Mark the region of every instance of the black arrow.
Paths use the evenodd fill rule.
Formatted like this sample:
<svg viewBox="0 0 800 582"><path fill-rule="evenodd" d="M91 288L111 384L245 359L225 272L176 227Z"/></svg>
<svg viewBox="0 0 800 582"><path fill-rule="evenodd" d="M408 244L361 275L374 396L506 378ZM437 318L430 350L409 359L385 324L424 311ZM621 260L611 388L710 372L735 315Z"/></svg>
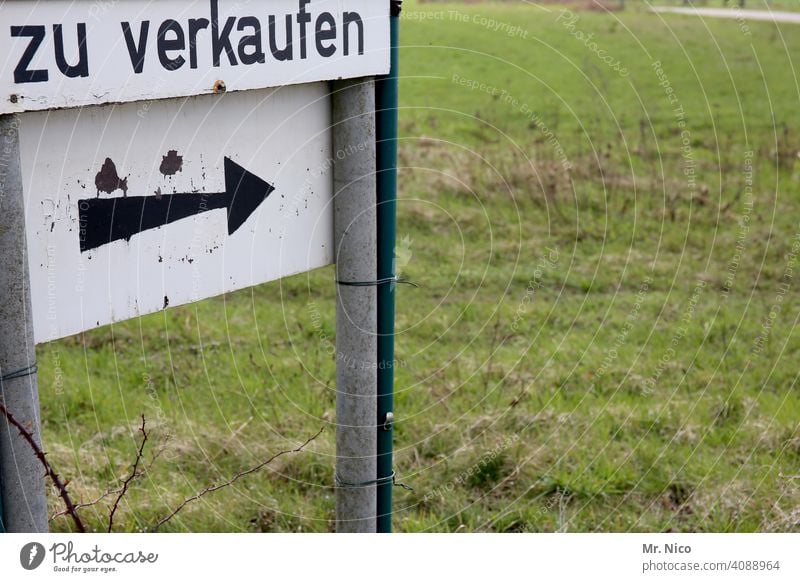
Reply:
<svg viewBox="0 0 800 582"><path fill-rule="evenodd" d="M181 219L217 209L227 209L228 235L233 234L249 217L274 189L272 185L251 173L226 157L224 161L225 193L200 193L129 197L106 199L87 199L79 201L80 251L84 252L123 239L128 240L133 236L146 230L158 228Z"/></svg>

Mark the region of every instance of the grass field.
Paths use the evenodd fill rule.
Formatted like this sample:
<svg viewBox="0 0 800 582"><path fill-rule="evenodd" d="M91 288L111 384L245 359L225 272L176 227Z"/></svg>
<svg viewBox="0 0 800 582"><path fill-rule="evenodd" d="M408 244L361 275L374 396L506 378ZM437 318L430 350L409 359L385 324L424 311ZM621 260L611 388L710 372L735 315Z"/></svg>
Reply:
<svg viewBox="0 0 800 582"><path fill-rule="evenodd" d="M421 286L398 290L396 441L398 475L415 490L395 489L396 531L800 531L800 401L798 397L800 210L800 87L794 66L800 56L800 26L715 21L635 11L566 13L525 4L406 4L402 25L400 262L403 275ZM334 361L329 352L335 324L332 269L323 270L106 328L39 348L44 438L51 459L81 501L96 499L128 473L138 445L139 414L145 413L152 430L145 453L146 472L126 496L115 520L119 532L147 529L185 498L325 429L305 452L287 456L184 509L163 531L331 531L333 515ZM93 528L105 529L107 501L81 510ZM52 529L70 530L70 521L57 516Z"/></svg>

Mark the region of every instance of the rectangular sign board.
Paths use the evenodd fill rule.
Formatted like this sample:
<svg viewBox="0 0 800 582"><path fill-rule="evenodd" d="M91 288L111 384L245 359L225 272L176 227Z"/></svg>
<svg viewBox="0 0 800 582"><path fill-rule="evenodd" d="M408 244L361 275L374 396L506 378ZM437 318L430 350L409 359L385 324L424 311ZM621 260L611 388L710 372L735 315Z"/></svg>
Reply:
<svg viewBox="0 0 800 582"><path fill-rule="evenodd" d="M147 100L262 88L389 73L389 0L52 0L7 0L0 4L0 114L17 112Z"/></svg>
<svg viewBox="0 0 800 582"><path fill-rule="evenodd" d="M228 94L22 114L19 129L35 341L39 344L100 326L317 268L333 263L332 148L330 136L331 108L328 84L322 82Z"/></svg>

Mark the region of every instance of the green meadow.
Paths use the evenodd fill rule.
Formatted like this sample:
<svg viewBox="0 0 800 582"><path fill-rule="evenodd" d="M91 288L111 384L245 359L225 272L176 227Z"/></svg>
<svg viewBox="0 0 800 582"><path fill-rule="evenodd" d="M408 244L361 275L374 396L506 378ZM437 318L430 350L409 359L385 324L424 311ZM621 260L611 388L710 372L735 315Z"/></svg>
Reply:
<svg viewBox="0 0 800 582"><path fill-rule="evenodd" d="M396 465L398 480L414 489L395 488L395 530L409 532L800 531L800 332L800 107L800 25L653 15L635 6L614 13L520 3L406 4L402 20L398 262L402 275L420 286L398 288L396 356ZM146 531L185 499L325 430L302 452L282 456L256 473L190 504L159 531L332 532L335 386L333 268L328 268L42 345L38 351L45 448L77 502L94 503L79 510L91 529L105 531L113 492L130 472L141 438L138 428L144 413L149 433L140 477L133 481L115 516L115 531ZM69 532L72 522L57 515L51 529ZM63 507L51 489L52 514Z"/></svg>

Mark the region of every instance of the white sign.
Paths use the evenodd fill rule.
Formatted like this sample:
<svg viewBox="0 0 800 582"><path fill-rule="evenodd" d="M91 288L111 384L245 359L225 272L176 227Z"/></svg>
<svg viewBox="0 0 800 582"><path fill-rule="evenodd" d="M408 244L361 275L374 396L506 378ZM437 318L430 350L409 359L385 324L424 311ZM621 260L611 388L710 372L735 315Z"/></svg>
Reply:
<svg viewBox="0 0 800 582"><path fill-rule="evenodd" d="M216 96L204 96L79 109L26 113L21 116L20 139L35 341L41 343L100 326L331 264L333 260L332 168L334 156L330 139L331 105L326 82L272 89L263 89Z"/></svg>
<svg viewBox="0 0 800 582"><path fill-rule="evenodd" d="M0 4L0 114L7 113L207 94L389 73L389 2L385 0L226 0L8 0Z"/></svg>

